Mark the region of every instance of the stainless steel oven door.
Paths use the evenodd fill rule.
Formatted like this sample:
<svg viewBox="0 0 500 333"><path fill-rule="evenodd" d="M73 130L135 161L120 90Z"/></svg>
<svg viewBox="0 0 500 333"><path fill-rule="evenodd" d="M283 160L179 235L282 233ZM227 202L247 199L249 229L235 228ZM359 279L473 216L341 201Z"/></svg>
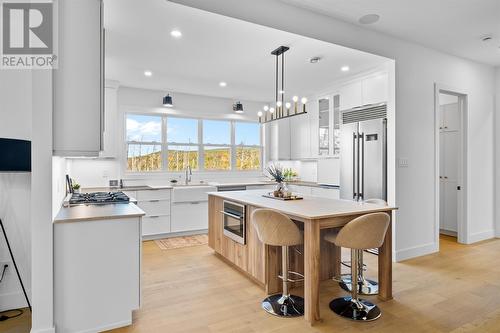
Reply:
<svg viewBox="0 0 500 333"><path fill-rule="evenodd" d="M224 201L224 209L221 213L223 214L223 233L224 235L241 244L246 244L246 227L245 210L245 206L232 202Z"/></svg>

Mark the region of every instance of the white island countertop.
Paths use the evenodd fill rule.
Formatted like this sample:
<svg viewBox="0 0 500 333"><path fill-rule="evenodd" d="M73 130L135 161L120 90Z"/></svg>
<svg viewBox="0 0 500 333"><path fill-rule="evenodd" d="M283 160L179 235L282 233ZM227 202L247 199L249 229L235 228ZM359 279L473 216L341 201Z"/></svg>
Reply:
<svg viewBox="0 0 500 333"><path fill-rule="evenodd" d="M87 205L81 205L69 207L62 207L54 220L54 223L67 222L89 221L127 218L140 217L144 216L145 212L139 208L135 203L122 203L120 204Z"/></svg>
<svg viewBox="0 0 500 333"><path fill-rule="evenodd" d="M286 201L263 197L270 190L248 190L244 191L220 192L208 192L209 196L214 196L233 201L257 207L273 209L281 212L285 214L303 219L311 220L352 215L357 213L362 214L377 212L384 212L397 209L396 207L388 206L384 206L348 200L339 200L327 198L304 195L302 200L292 200Z"/></svg>

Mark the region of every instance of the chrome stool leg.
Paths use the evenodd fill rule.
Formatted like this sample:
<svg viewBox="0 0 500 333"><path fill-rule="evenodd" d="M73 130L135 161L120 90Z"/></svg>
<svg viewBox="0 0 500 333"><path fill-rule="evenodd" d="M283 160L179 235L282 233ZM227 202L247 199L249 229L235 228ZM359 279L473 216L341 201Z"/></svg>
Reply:
<svg viewBox="0 0 500 333"><path fill-rule="evenodd" d="M358 260L358 293L364 295L374 295L378 294L379 289L378 282L364 278L364 273L363 252L364 251L360 250L358 255L357 254ZM351 291L352 285L351 281L352 281L351 277L346 277L348 278L343 278L339 284L341 288L349 292Z"/></svg>
<svg viewBox="0 0 500 333"><path fill-rule="evenodd" d="M379 307L371 302L358 298L358 291L356 287L351 290L351 297L343 297L332 300L329 305L331 310L340 316L357 321L370 321L378 319L381 315ZM351 249L351 260L352 264L351 273L351 280L356 286L358 283L359 271L359 264L358 260L360 256L359 252L363 250Z"/></svg>
<svg viewBox="0 0 500 333"><path fill-rule="evenodd" d="M282 276L279 277L283 280L283 289L282 294L277 294L269 296L261 302L262 308L267 312L274 315L282 317L295 317L304 315L304 300L301 296L290 295L289 290L289 283L299 281L289 279L288 254L289 246L282 246Z"/></svg>

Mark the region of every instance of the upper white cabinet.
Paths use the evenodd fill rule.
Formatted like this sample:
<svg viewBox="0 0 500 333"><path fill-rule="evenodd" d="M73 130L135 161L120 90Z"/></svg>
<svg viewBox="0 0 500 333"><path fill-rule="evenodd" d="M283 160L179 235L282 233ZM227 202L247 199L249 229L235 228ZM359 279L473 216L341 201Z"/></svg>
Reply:
<svg viewBox="0 0 500 333"><path fill-rule="evenodd" d="M311 140L310 132L309 113L303 115L297 116L290 118L290 154L292 160L297 160L302 159L311 158L311 151L310 138Z"/></svg>
<svg viewBox="0 0 500 333"><path fill-rule="evenodd" d="M99 152L103 149L104 115L104 60L103 5L102 0L66 0L58 2L58 35L59 41L58 68L53 71L54 83L53 144L54 155L62 156L99 156Z"/></svg>
<svg viewBox="0 0 500 333"><path fill-rule="evenodd" d="M99 156L105 158L114 158L117 156L118 136L117 130L118 116L118 87L119 85L117 81L105 81L105 105L103 133L103 150L101 151Z"/></svg>
<svg viewBox="0 0 500 333"><path fill-rule="evenodd" d="M371 76L361 81L362 85L362 105L379 103L387 101L388 97L388 73L382 73L382 74Z"/></svg>
<svg viewBox="0 0 500 333"><path fill-rule="evenodd" d="M362 82L361 80L346 85L341 87L339 91L340 91L340 110L344 110L363 105L362 90Z"/></svg>
<svg viewBox="0 0 500 333"><path fill-rule="evenodd" d="M446 104L440 106L441 111L440 124L440 130L449 131L456 131L460 130L460 115L458 105L458 101L455 103Z"/></svg>
<svg viewBox="0 0 500 333"><path fill-rule="evenodd" d="M388 100L388 73L380 73L365 77L341 87L340 90L340 109L344 110L364 105L385 102Z"/></svg>
<svg viewBox="0 0 500 333"><path fill-rule="evenodd" d="M268 123L269 127L268 133L269 139L269 154L270 160L276 161L277 160L289 160L291 157L291 153L290 146L291 148L290 131L290 118L286 118Z"/></svg>

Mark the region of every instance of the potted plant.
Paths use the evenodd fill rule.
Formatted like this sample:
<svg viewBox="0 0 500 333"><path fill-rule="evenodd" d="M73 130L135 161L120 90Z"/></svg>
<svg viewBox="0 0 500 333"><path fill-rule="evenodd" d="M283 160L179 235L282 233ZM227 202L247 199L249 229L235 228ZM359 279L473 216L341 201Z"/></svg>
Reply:
<svg viewBox="0 0 500 333"><path fill-rule="evenodd" d="M80 184L79 184L75 182L72 185L73 193L80 193L80 188L81 188Z"/></svg>
<svg viewBox="0 0 500 333"><path fill-rule="evenodd" d="M283 169L280 165L276 165L272 164L265 169L267 172L270 178L277 183L275 189L273 193L275 197L285 197L289 195L289 191L287 185L285 181L286 179L284 174Z"/></svg>

